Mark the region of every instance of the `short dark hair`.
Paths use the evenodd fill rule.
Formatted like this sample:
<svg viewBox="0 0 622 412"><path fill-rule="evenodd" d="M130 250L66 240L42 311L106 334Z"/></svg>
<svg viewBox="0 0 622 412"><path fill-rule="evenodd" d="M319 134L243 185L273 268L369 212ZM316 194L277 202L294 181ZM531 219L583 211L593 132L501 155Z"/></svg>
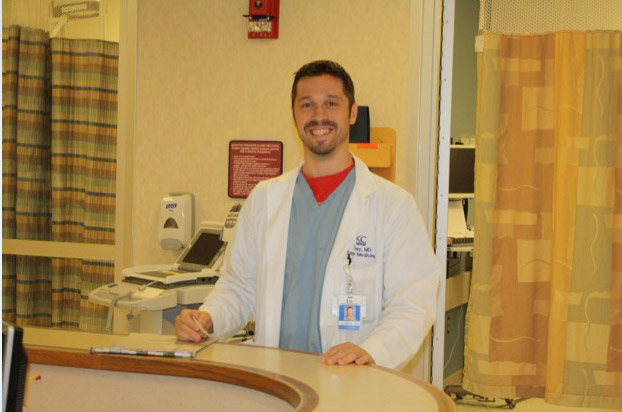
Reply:
<svg viewBox="0 0 622 412"><path fill-rule="evenodd" d="M294 105L297 93L297 85L300 79L304 77L314 77L324 75L329 75L339 79L342 81L343 90L349 102L349 107L351 108L355 101L354 85L350 76L344 68L339 64L335 62L327 60L319 60L308 63L303 66L296 72L292 87L291 96L292 108Z"/></svg>

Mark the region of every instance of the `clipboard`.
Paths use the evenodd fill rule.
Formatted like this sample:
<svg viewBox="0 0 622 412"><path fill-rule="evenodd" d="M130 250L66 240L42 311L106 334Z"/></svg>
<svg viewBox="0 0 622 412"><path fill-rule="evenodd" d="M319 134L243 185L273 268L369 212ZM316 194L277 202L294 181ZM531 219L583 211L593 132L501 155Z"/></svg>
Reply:
<svg viewBox="0 0 622 412"><path fill-rule="evenodd" d="M114 354L143 356L189 358L195 358L197 353L218 340L213 337L197 343L178 341L177 337L173 335L164 335L141 333L132 333L120 339L119 342L111 346L100 347L95 345L89 349L92 354Z"/></svg>

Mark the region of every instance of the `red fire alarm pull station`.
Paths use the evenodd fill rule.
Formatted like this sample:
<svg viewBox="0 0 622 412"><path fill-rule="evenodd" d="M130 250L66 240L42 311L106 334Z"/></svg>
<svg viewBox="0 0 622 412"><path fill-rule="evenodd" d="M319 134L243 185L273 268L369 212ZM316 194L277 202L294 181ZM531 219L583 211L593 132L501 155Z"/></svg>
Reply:
<svg viewBox="0 0 622 412"><path fill-rule="evenodd" d="M249 0L249 14L244 16L248 18L248 39L265 38L269 38L274 39L278 38L279 28L279 12L280 0Z"/></svg>

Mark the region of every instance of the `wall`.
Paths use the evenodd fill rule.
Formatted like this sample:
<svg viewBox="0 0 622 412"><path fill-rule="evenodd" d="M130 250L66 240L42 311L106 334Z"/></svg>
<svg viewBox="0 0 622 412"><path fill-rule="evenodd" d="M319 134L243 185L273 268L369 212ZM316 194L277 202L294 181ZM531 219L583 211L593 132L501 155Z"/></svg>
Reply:
<svg viewBox="0 0 622 412"><path fill-rule="evenodd" d="M98 18L78 19L68 21L56 36L76 39L101 39L114 42L119 42L119 18L120 0L99 0L100 6L100 12ZM51 0L2 0L2 26L17 25L44 30L50 32L54 29L56 23L51 17L50 8Z"/></svg>
<svg viewBox="0 0 622 412"><path fill-rule="evenodd" d="M11 25L18 25L45 30L49 31L52 26L49 20L49 5L51 0L2 0L2 23L3 27Z"/></svg>
<svg viewBox="0 0 622 412"><path fill-rule="evenodd" d="M452 89L451 138L455 141L465 137L475 136L477 78L477 62L475 50L475 37L478 33L479 15L479 0L458 0L455 5L454 45Z"/></svg>
<svg viewBox="0 0 622 412"><path fill-rule="evenodd" d="M303 64L316 59L335 59L348 70L355 81L357 102L370 106L372 126L392 126L397 132L397 184L405 180L406 160L400 151L406 143L408 71L411 46L411 23L411 0L366 0L364 8L357 0L281 0L280 38L276 40L250 40L246 38L246 21L241 15L248 13L248 2L225 0L139 0L138 8L137 81L133 205L133 265L173 261L179 252L162 250L157 239L157 223L159 200L169 192L189 191L195 195L196 223L205 220L221 220L235 200L227 197L228 142L235 139L278 140L284 142L284 170L294 168L302 159L301 146L292 123L290 107L290 90L294 72Z"/></svg>

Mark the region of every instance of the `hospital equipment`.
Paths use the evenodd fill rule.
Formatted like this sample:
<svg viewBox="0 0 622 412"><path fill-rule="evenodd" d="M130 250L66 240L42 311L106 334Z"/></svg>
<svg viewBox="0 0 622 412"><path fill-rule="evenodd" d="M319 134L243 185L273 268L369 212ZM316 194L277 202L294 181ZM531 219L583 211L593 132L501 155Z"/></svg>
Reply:
<svg viewBox="0 0 622 412"><path fill-rule="evenodd" d="M2 327L2 411L22 411L25 391L28 357L23 344L23 329L17 325L3 320Z"/></svg>
<svg viewBox="0 0 622 412"><path fill-rule="evenodd" d="M132 331L147 333L170 334L174 333L174 318L184 308L196 308L212 289L218 278L227 243L223 238L228 239L230 235L226 233L232 229L235 221L229 223L229 228L225 229L223 223L209 222L202 222L201 226L174 264L147 265L127 268L122 271L122 281L105 285L93 290L89 295L89 301L109 307L106 330L111 331L114 307L139 312L135 319L131 313L128 317Z"/></svg>

